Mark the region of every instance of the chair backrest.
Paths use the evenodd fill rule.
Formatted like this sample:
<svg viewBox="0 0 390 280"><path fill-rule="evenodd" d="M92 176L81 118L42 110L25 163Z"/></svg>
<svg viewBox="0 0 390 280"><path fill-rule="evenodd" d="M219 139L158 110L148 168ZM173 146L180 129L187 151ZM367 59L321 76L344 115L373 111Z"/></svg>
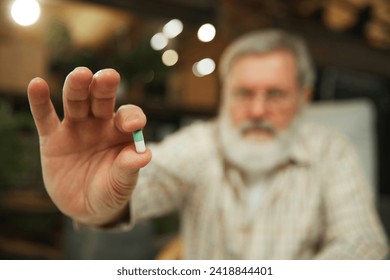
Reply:
<svg viewBox="0 0 390 280"><path fill-rule="evenodd" d="M376 193L378 192L377 167L376 132L376 111L372 102L368 99L359 98L357 99L322 101L313 102L305 108L303 115L305 119L321 124L337 129L345 135L354 146L361 161L361 164L366 174L369 183L373 186Z"/></svg>

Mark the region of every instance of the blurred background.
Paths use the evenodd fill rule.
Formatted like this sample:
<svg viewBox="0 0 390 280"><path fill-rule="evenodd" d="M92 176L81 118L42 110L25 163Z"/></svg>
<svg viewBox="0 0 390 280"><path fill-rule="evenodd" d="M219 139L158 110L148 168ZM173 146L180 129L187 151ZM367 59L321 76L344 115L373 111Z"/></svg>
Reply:
<svg viewBox="0 0 390 280"><path fill-rule="evenodd" d="M61 90L65 75L78 66L86 66L94 71L109 67L117 69L122 78L116 104L133 103L142 107L148 117L145 136L148 141L159 141L172 132L195 119L214 117L218 111L219 85L216 69L220 53L231 40L247 31L271 27L277 27L296 32L306 39L314 58L318 76L313 102L330 101L334 103L365 99L373 109L374 165L375 187L378 197L378 210L389 234L390 230L390 131L390 0L147 0L1 0L0 8L0 259L153 259L177 231L178 221L176 214L139 224L130 234L110 234L83 229L74 232L71 221L61 215L49 200L43 186L40 169L38 140L29 109L26 93L27 83L36 76L44 77L49 83L57 111L62 115ZM358 117L351 114L348 118Z"/></svg>

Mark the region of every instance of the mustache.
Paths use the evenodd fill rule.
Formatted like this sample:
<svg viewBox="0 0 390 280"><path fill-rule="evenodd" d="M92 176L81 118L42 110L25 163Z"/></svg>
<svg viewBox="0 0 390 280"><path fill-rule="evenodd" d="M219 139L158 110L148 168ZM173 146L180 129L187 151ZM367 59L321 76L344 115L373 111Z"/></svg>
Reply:
<svg viewBox="0 0 390 280"><path fill-rule="evenodd" d="M261 120L251 120L243 123L239 126L239 131L243 134L244 134L249 131L254 129L267 131L269 133L273 135L277 134L277 130L269 123L265 121Z"/></svg>

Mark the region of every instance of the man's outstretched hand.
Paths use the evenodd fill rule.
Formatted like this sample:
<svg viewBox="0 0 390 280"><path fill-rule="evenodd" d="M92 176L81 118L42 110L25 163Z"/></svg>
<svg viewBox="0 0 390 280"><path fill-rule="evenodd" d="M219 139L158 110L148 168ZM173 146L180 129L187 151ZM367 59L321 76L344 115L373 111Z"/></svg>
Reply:
<svg viewBox="0 0 390 280"><path fill-rule="evenodd" d="M127 205L136 183L139 169L145 166L151 159L151 153L148 148L143 154L136 153L133 143L131 132L144 127L146 123L146 118L143 112L139 107L132 105L121 106L116 113L114 109L116 93L120 80L119 74L114 69L105 69L93 74L88 68L80 67L71 72L66 78L63 89L64 120L60 120L54 108L50 98L49 88L46 82L40 78L33 79L28 86L28 94L31 110L39 135L43 176L46 188L52 200L63 213L82 223L99 226L109 223L120 217Z"/></svg>

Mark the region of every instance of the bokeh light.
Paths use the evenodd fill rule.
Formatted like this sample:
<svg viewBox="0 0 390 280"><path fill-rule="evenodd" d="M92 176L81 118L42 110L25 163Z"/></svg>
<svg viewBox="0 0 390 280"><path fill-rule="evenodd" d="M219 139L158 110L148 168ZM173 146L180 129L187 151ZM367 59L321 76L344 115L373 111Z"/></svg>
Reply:
<svg viewBox="0 0 390 280"><path fill-rule="evenodd" d="M15 0L11 8L11 15L15 22L20 25L24 26L28 26L34 24L39 18L41 10L40 7L39 3L35 0Z"/></svg>
<svg viewBox="0 0 390 280"><path fill-rule="evenodd" d="M165 48L168 44L168 39L163 33L159 32L160 33L157 33L151 38L150 43L151 47L155 50L161 50Z"/></svg>
<svg viewBox="0 0 390 280"><path fill-rule="evenodd" d="M209 42L213 40L216 34L216 30L214 26L212 24L208 23L204 24L198 29L198 31L197 36L198 34L198 39L203 42Z"/></svg>
<svg viewBox="0 0 390 280"><path fill-rule="evenodd" d="M193 64L192 70L194 75L195 75L198 77L202 77L210 74L213 73L216 67L216 65L213 59L209 58L205 58Z"/></svg>
<svg viewBox="0 0 390 280"><path fill-rule="evenodd" d="M167 66L171 66L175 65L178 61L179 55L178 57L178 53L174 50L170 49L165 51L162 56L162 62Z"/></svg>
<svg viewBox="0 0 390 280"><path fill-rule="evenodd" d="M183 30L183 23L178 19L173 19L164 25L163 30L164 35L169 39L174 38L180 34Z"/></svg>

